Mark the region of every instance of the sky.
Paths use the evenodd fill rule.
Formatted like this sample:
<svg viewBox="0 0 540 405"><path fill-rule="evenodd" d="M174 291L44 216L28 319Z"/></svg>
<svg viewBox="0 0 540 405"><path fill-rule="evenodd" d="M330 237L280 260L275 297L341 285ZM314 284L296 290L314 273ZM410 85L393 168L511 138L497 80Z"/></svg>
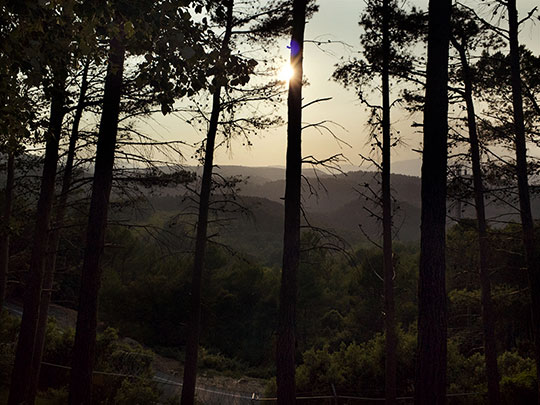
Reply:
<svg viewBox="0 0 540 405"><path fill-rule="evenodd" d="M327 120L336 124L328 124L336 136L345 143L337 142L331 134L325 131L321 132L311 128L303 132L303 156L313 155L320 160L336 154L343 154L349 161L344 164L359 167L363 161L359 155L369 153L369 131L366 125L368 113L363 105L357 100L354 91L345 89L339 84L330 79L337 63L355 56L359 51L359 39L360 31L358 20L365 2L361 0L318 0L319 10L307 24L305 38L310 40L333 41L341 41L351 46L345 46L339 43L329 44L320 49L314 44L306 43L304 53L304 76L310 84L303 89L304 104L319 98L332 97L330 101L316 104L305 109L303 119L306 124ZM230 148L221 147L215 153L215 163L221 165L268 166L285 166L286 144L286 125L278 128L262 131L251 139L252 146L248 148L242 145L242 140L233 141ZM392 124L395 129L400 131L404 143L392 150L393 161L420 160L419 154L413 150L419 147L422 136L418 129L410 127L413 120L421 122L423 116L412 117L394 108L392 115ZM192 144L202 139L201 133L182 123L177 117L156 115L153 120L145 124L144 130L150 135L163 139L180 139ZM525 26L520 33L520 41L526 44L536 54L540 54L540 22ZM275 49L269 50L284 59L288 59L287 39L275 43ZM536 0L518 0L518 11L521 16L538 4ZM411 3L423 10L427 10L427 0L416 0ZM197 164L195 160L189 158L190 152L186 150L186 164ZM281 110L285 119L286 99Z"/></svg>

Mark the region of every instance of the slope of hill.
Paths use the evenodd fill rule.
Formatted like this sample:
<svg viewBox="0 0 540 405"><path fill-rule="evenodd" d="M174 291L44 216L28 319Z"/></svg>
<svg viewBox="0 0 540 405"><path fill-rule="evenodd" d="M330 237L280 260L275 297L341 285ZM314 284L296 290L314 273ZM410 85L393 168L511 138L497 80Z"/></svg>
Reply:
<svg viewBox="0 0 540 405"><path fill-rule="evenodd" d="M242 252L257 258L266 264L279 264L282 245L283 219L283 197L285 188L284 169L275 167L267 168L232 166L225 166L217 169L218 173L223 176L241 176L246 179L240 186L240 198L237 202L244 206L250 214L231 214L226 225L213 230L221 242L233 247ZM381 240L381 226L376 216L381 214L374 201L380 188L379 177L375 172L357 171L335 176L319 173L314 177L305 177L303 181L303 204L306 217L312 225L332 231L345 239L352 245L365 241L367 237L374 240ZM396 174L391 175L394 203L394 219L395 239L408 242L420 240L420 214L421 208L420 193L421 183L418 177ZM180 196L186 193L184 188L170 188L152 198L154 210L167 212L172 215L186 209L187 202ZM519 221L515 211L506 205L490 203L487 208L488 218L503 218ZM471 204L456 205L449 200L448 207L450 224L456 218L474 218L474 209ZM532 201L536 218L540 212L540 199ZM306 171L306 175L312 175L313 171ZM462 212L458 213L458 206Z"/></svg>
<svg viewBox="0 0 540 405"><path fill-rule="evenodd" d="M214 167L214 172L226 177L236 176L240 176L244 178L249 178L249 182L255 184L263 184L272 181L285 179L285 169L278 167L252 167L232 165L218 165ZM200 175L202 174L202 166L188 166L185 170L193 171Z"/></svg>
<svg viewBox="0 0 540 405"><path fill-rule="evenodd" d="M377 175L372 172L353 172L334 176L323 175L318 178L303 179L303 204L309 219L317 225L332 229L345 236L353 243L363 239L363 231L376 240L379 236L380 228L377 219L369 212L378 213L379 211L370 200L380 187ZM420 178L401 175L392 175L396 212L396 223L397 237L402 240L415 240L419 238L420 188ZM248 183L242 186L240 191L242 195L258 197L281 203L285 187L284 179L263 184L254 184Z"/></svg>
<svg viewBox="0 0 540 405"><path fill-rule="evenodd" d="M306 218L310 225L328 230L340 236L352 245L366 240L365 233L371 239L379 240L380 236L380 222L371 214L379 211L372 202L366 200L361 193L368 193L368 188L375 191L379 188L375 174L368 172L354 172L346 175L330 176L326 175L315 178L304 179L304 197L303 201ZM253 182L250 177L241 187L240 196L235 202L246 208L245 212L228 213L220 217L226 217L225 226L219 226L215 220L211 232L221 242L267 265L279 265L281 258L283 223L283 196L285 184L284 180L275 180L264 183ZM420 208L419 203L420 183L418 178L393 174L396 202L396 238L403 241L416 241L419 237L419 224ZM161 217L173 216L185 211L190 202L179 195L169 194L151 198L151 203L155 212L168 214ZM247 169L244 173L254 173Z"/></svg>

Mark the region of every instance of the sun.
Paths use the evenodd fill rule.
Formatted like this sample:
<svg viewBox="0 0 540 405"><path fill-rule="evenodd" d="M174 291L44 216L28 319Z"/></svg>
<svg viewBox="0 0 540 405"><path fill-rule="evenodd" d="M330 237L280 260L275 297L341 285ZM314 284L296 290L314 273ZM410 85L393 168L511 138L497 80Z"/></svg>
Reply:
<svg viewBox="0 0 540 405"><path fill-rule="evenodd" d="M289 81L292 77L294 74L294 70L292 66L288 62L279 70L278 75L279 82L280 81L285 82L289 82Z"/></svg>

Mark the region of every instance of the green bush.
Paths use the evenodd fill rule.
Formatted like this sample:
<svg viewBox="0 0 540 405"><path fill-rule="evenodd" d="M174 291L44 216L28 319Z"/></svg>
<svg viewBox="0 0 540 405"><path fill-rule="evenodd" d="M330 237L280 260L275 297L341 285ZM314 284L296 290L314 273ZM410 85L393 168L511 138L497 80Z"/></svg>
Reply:
<svg viewBox="0 0 540 405"><path fill-rule="evenodd" d="M243 372L248 366L239 360L232 358L232 359L225 356L218 352L214 353L210 352L203 347L200 347L199 352L199 367L203 369L211 370L227 374L235 375Z"/></svg>
<svg viewBox="0 0 540 405"><path fill-rule="evenodd" d="M94 375L93 395L96 403L117 403L117 399L134 398L138 397L145 401L149 398L157 398L157 391L151 382L153 375L151 365L153 358L153 353L143 348L135 342L126 343L119 338L118 333L115 329L109 328L97 335L95 370L119 375L118 377L99 374ZM51 318L47 325L43 358L44 363L70 367L75 333L73 329L63 330L57 326L55 320ZM41 399L44 404L62 404L67 402L65 387L69 384L69 371L64 367L60 367L43 364L40 379L40 390L45 391ZM0 318L0 381L9 381L20 320L4 312ZM131 383L120 375L135 375L138 383ZM136 402L126 400L122 403L133 403L148 404L156 401Z"/></svg>
<svg viewBox="0 0 540 405"><path fill-rule="evenodd" d="M505 404L531 404L537 402L536 379L536 368L533 360L529 358L524 358L515 352L504 352L498 359L499 368L502 376L501 383L501 393Z"/></svg>
<svg viewBox="0 0 540 405"><path fill-rule="evenodd" d="M498 358L498 363L500 374L503 376L514 376L523 372L535 373L535 365L534 360L529 358L525 358L521 356L517 353L513 351L508 351L501 354Z"/></svg>
<svg viewBox="0 0 540 405"><path fill-rule="evenodd" d="M46 331L45 340L45 344L43 356L43 361L69 366L71 362L73 344L74 344L75 333L74 329L63 330L58 327L54 318L49 318Z"/></svg>
<svg viewBox="0 0 540 405"><path fill-rule="evenodd" d="M486 385L485 362L483 354L479 353L475 353L468 357L462 354L459 350L459 345L456 340L452 339L448 342L447 349L448 364L447 369L448 393L479 392L484 393L486 390Z"/></svg>
<svg viewBox="0 0 540 405"><path fill-rule="evenodd" d="M20 325L20 318L12 316L5 309L0 315L0 342L5 343L11 343L15 342L18 332Z"/></svg>
<svg viewBox="0 0 540 405"><path fill-rule="evenodd" d="M506 376L501 379L501 392L503 397L504 403L509 404L507 405L530 404L537 403L536 378L536 373L532 373L529 371L524 371L520 373L512 376Z"/></svg>
<svg viewBox="0 0 540 405"><path fill-rule="evenodd" d="M384 334L378 334L372 339L361 344L353 343L348 344L342 343L338 350L332 351L327 344L319 349L313 348L303 353L303 364L297 367L296 375L298 392L314 395L319 394L328 394L333 384L339 394L352 393L367 396L384 396L384 369L385 361ZM484 354L476 352L468 357L460 353L458 341L450 340L448 344L448 354L447 377L449 393L478 393L474 395L452 399L452 403L472 405L485 403L487 393ZM525 358L514 352L504 352L498 359L501 378L501 392L506 404L522 404L535 403L536 371L533 360ZM398 331L399 342L397 354L398 366L398 395L411 395L414 390L414 355L416 347L416 331L412 329L406 332L402 330ZM267 391L271 395L275 395L275 380L269 384Z"/></svg>
<svg viewBox="0 0 540 405"><path fill-rule="evenodd" d="M349 344L342 343L338 350L332 352L327 344L320 349L313 348L303 353L303 364L297 368L297 383L298 391L313 394L322 394L330 392L332 384L339 393L361 394L367 396L383 396L385 351L383 334L377 334L374 338L364 343L358 344L354 342ZM405 331L398 329L399 344L397 349L398 367L398 381L400 393L407 394L412 393L414 372L414 354L416 343L415 330Z"/></svg>
<svg viewBox="0 0 540 405"><path fill-rule="evenodd" d="M114 404L119 405L143 405L154 404L158 402L159 396L154 385L148 382L135 379L134 380L124 379L121 386L118 390L114 399Z"/></svg>

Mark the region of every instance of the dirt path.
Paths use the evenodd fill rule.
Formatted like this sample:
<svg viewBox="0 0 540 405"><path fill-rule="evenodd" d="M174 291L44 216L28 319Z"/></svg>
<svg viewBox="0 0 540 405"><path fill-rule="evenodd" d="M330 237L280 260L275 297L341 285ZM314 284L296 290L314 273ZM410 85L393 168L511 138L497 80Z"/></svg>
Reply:
<svg viewBox="0 0 540 405"><path fill-rule="evenodd" d="M212 387L217 389L252 395L254 393L260 394L264 391L266 384L266 380L247 377L235 378L217 375L213 376L205 375L203 371L197 378L198 385L205 387ZM181 382L183 373L182 362L155 354L154 361L152 365L154 370L157 372L169 375L173 381Z"/></svg>

